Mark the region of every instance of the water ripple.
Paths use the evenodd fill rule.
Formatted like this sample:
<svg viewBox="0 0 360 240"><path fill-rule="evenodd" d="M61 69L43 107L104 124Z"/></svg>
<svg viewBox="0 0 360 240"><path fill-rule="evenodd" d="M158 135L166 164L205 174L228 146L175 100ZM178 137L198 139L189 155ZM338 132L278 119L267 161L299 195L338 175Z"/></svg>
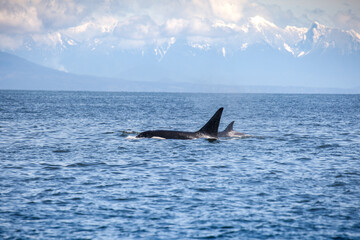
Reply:
<svg viewBox="0 0 360 240"><path fill-rule="evenodd" d="M323 95L201 94L44 92L0 91L0 169L0 239L239 239L359 239L360 199L359 145L360 141L359 95ZM194 131L200 128L216 107L225 106L221 129L234 119L237 131L248 133L251 137L222 139L212 142L202 139L187 141L147 139L135 139L139 132L155 128Z"/></svg>

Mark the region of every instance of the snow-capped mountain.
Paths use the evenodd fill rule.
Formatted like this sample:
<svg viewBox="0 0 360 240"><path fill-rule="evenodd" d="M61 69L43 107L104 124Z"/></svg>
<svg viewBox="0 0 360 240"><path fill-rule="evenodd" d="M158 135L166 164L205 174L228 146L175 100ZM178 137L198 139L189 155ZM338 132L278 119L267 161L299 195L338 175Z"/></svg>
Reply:
<svg viewBox="0 0 360 240"><path fill-rule="evenodd" d="M259 16L249 18L248 22L240 28L243 32L242 39L247 41L242 43L242 46L249 46L255 44L263 43L268 45L277 50L291 53L295 57L302 57L314 51L325 51L328 49L336 49L343 54L359 54L360 46L360 34L352 30L347 31L328 27L317 22L314 22L309 28L290 26L286 26L285 28L281 28L269 21Z"/></svg>
<svg viewBox="0 0 360 240"><path fill-rule="evenodd" d="M220 81L225 84L264 85L273 82L289 86L296 86L299 81L303 86L320 87L341 87L345 86L356 87L360 85L358 78L360 71L358 65L360 61L360 34L352 30L343 30L331 28L315 22L308 28L292 26L281 27L257 15L240 24L228 23L217 21L210 24L211 28L207 35L181 34L175 35L155 34L166 30L159 28L155 29L149 25L133 31L124 23L119 23L109 20L107 24L93 23L87 23L77 27L45 35L28 37L24 43L24 48L15 50L11 53L41 65L72 73L114 78L120 78L132 81L155 81L202 82L216 83ZM146 31L148 38L144 40L137 31Z"/></svg>
<svg viewBox="0 0 360 240"><path fill-rule="evenodd" d="M360 49L360 35L353 30L347 31L337 29L333 29L320 24L316 21L308 30L300 42L296 44L296 49L305 53L309 53L315 50L325 50L329 48L332 49L337 49L343 54L349 54L358 52Z"/></svg>
<svg viewBox="0 0 360 240"><path fill-rule="evenodd" d="M170 48L185 39L187 43L188 47L204 51L217 50L220 55L226 56L227 53L233 53L239 50L244 51L249 47L253 45L267 45L276 50L292 54L295 57L302 57L314 51L326 51L326 49L336 49L343 54L359 54L360 48L360 34L352 30L344 30L327 27L315 21L309 28L292 26L280 27L260 16L250 17L244 24L231 24L220 21L214 22L211 26L211 31L216 32L222 32L215 37L210 36L191 35L183 36L166 36L159 37L154 33L151 39L143 39L136 33L136 29L131 31L124 23L115 22L115 20L99 23L88 22L76 27L69 28L63 31L56 32L45 35L34 35L26 40L23 48L14 52L22 56L26 56L26 51L31 52L36 52L40 47L44 53L50 52L59 53L69 51L88 51L101 50L107 52L115 50L138 52L143 54L150 53L158 56L158 60L162 60ZM149 27L148 31L163 31L161 30L154 30Z"/></svg>

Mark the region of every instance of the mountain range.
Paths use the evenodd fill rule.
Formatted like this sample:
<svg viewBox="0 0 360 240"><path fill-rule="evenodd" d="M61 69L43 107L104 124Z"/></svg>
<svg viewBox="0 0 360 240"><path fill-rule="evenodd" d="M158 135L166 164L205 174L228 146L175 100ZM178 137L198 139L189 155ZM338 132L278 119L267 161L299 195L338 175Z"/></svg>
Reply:
<svg viewBox="0 0 360 240"><path fill-rule="evenodd" d="M86 26L99 33L96 38L85 41L68 32L57 32L48 36L54 43L44 47L38 44L35 38L30 38L25 42L24 47L10 52L27 60L21 59L6 53L1 53L0 77L0 89L11 85L4 85L5 80L9 82L11 69L15 71L13 79L22 79L27 82L43 80L39 84L38 88L44 89L48 79L55 79L58 85L53 85L52 89L75 90L96 90L163 91L266 92L358 92L360 85L360 35L352 30L343 30L331 28L315 22L308 28L302 28L291 26L279 27L261 17L257 16L240 25L217 22L212 25L213 29L220 32L221 38L198 36L169 36L165 38L148 41L144 44L136 45L141 40L127 39L127 44L133 47L123 48L124 39L115 38L117 27L106 27L94 24ZM26 87L26 82L21 82L22 86ZM14 64L6 69L10 62Z"/></svg>

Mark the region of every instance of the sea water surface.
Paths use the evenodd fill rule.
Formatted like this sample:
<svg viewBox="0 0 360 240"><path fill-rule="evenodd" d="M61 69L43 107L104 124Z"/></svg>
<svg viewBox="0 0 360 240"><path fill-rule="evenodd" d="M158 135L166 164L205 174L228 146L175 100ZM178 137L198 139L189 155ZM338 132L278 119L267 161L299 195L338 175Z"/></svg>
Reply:
<svg viewBox="0 0 360 240"><path fill-rule="evenodd" d="M360 95L211 94L154 93L49 92L39 91L2 91L0 93L0 239L260 239L360 239ZM229 122L235 121L235 130L252 136L245 138L226 138L211 142L204 139L184 140L135 139L136 134L146 130L165 129L195 131L201 128L219 107L224 107L220 130L224 129Z"/></svg>

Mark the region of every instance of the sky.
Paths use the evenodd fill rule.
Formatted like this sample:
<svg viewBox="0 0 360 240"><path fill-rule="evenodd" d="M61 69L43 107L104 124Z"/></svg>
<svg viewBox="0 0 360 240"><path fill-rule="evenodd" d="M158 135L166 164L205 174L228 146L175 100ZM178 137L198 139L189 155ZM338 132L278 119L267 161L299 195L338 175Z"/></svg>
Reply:
<svg viewBox="0 0 360 240"><path fill-rule="evenodd" d="M190 37L195 36L215 39L224 37L227 33L223 31L218 31L212 26L219 25L225 25L231 27L241 26L249 17L260 16L271 22L283 27L290 25L300 27L309 27L314 20L331 27L347 30L352 29L360 33L360 0L307 0L299 1L277 0L222 0L159 0L155 1L143 0L98 1L90 0L64 0L60 1L50 0L0 0L0 50L15 50L22 47L26 44L27 39L31 38L40 45L51 45L59 41L58 33L65 34L80 42L93 42L106 31L113 31L112 38L122 43L125 48L135 48L155 40L160 41L165 38L174 37Z"/></svg>

